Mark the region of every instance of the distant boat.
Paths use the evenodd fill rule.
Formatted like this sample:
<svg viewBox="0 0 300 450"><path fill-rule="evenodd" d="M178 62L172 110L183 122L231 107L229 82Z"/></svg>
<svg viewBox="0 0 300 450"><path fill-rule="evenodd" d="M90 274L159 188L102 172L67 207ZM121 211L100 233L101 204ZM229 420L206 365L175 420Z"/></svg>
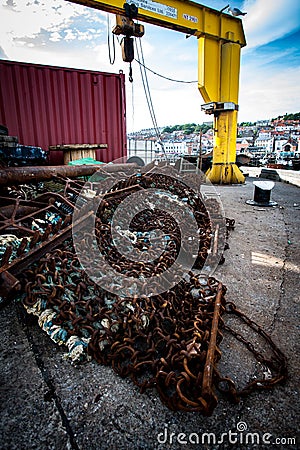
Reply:
<svg viewBox="0 0 300 450"><path fill-rule="evenodd" d="M251 159L251 155L244 153L238 153L236 156L236 164L239 166L245 165L249 164Z"/></svg>

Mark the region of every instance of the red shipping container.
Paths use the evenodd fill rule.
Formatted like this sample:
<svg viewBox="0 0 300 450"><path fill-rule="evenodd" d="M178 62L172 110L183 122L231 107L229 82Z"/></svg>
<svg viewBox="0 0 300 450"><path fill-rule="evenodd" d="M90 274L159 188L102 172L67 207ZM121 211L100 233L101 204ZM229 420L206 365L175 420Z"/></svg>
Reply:
<svg viewBox="0 0 300 450"><path fill-rule="evenodd" d="M118 159L127 155L126 140L126 114L125 91L125 77L123 73L116 74L16 62L5 60L0 60L0 124L7 126L10 135L17 136L22 144L42 147L45 151L51 146L73 144L107 144L108 148L96 149L96 160L108 162ZM63 151L50 151L50 164L56 165L63 164Z"/></svg>

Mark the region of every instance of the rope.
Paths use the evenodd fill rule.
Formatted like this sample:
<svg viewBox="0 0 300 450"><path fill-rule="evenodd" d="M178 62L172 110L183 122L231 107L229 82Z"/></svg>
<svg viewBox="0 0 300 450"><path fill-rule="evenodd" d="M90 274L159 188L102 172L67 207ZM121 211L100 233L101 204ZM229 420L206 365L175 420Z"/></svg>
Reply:
<svg viewBox="0 0 300 450"><path fill-rule="evenodd" d="M149 111L152 121L158 140L159 143L166 159L168 161L168 157L165 151L164 146L161 139L161 134L159 130L154 109L150 90L147 76L146 67L144 62L144 58L141 40L139 40L140 46L140 53L137 45L137 41L135 41L139 61L140 59L142 60L142 64L140 65L140 69L143 86Z"/></svg>
<svg viewBox="0 0 300 450"><path fill-rule="evenodd" d="M107 41L109 57L109 61L111 65L114 65L116 56L115 49L115 36L113 33L113 43L112 45L113 55L112 57L111 51L110 32L110 22L109 13L107 13Z"/></svg>
<svg viewBox="0 0 300 450"><path fill-rule="evenodd" d="M145 69L158 76L169 81L180 83L190 84L197 83L199 82L197 81L190 81L178 80L167 77L156 72L146 66L140 61L137 59L135 59L136 62L145 68Z"/></svg>

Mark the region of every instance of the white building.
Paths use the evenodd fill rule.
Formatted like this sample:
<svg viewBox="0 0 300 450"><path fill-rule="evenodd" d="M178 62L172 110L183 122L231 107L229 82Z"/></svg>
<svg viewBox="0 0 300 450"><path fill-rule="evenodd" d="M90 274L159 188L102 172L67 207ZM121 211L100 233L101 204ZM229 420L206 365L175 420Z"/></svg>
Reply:
<svg viewBox="0 0 300 450"><path fill-rule="evenodd" d="M280 125L275 127L275 131L280 132L284 131L287 132L291 131L295 129L295 126L293 125Z"/></svg>
<svg viewBox="0 0 300 450"><path fill-rule="evenodd" d="M237 138L236 141L236 148L237 152L241 153L245 153L250 144L250 138L248 141L247 139L243 137L244 138Z"/></svg>
<svg viewBox="0 0 300 450"><path fill-rule="evenodd" d="M271 153L273 150L274 137L268 137L267 138L263 137L262 138L258 137L255 141L255 146L262 148L268 153Z"/></svg>
<svg viewBox="0 0 300 450"><path fill-rule="evenodd" d="M264 139L268 139L272 137L271 131L261 131L260 133L259 131L258 138Z"/></svg>
<svg viewBox="0 0 300 450"><path fill-rule="evenodd" d="M167 142L163 142L164 149L166 153L167 154L172 155L176 155L180 154L181 155L185 155L189 154L188 144L184 141L173 141L169 141ZM161 152L161 145L157 142L156 141L155 146L158 152Z"/></svg>
<svg viewBox="0 0 300 450"><path fill-rule="evenodd" d="M276 139L274 145L274 149L276 153L279 153L283 151L288 151L286 150L285 149L286 144L287 146L288 141L287 139ZM288 147L291 148L292 148L291 144L289 144ZM290 149L289 151L291 151Z"/></svg>

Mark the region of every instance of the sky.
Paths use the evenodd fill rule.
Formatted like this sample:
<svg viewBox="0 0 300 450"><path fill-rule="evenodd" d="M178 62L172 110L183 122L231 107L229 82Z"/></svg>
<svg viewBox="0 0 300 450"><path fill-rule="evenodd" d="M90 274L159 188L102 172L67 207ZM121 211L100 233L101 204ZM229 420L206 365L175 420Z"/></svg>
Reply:
<svg viewBox="0 0 300 450"><path fill-rule="evenodd" d="M108 46L108 31L116 24L114 15L72 3L65 0L0 0L0 59L117 73L122 70L126 76L127 133L153 127L143 87L139 65L135 60L132 64L133 74L133 83L129 82L129 64L122 62L120 43L115 38L115 50L116 56L114 65L110 64ZM241 50L241 62L238 121L254 121L273 118L286 113L294 113L300 110L299 80L300 76L300 0L246 0L232 2L230 6L239 8L247 13L242 19L247 42L247 46ZM186 38L185 34L166 29L145 23L145 34L141 40L145 65L155 72L170 78L183 81L197 81L198 52L197 41L195 37ZM179 83L166 80L148 71L148 81L158 127L188 123L200 123L213 119L201 111L201 106L204 102L197 88L197 83ZM205 0L202 4L218 10L228 5L227 1Z"/></svg>

